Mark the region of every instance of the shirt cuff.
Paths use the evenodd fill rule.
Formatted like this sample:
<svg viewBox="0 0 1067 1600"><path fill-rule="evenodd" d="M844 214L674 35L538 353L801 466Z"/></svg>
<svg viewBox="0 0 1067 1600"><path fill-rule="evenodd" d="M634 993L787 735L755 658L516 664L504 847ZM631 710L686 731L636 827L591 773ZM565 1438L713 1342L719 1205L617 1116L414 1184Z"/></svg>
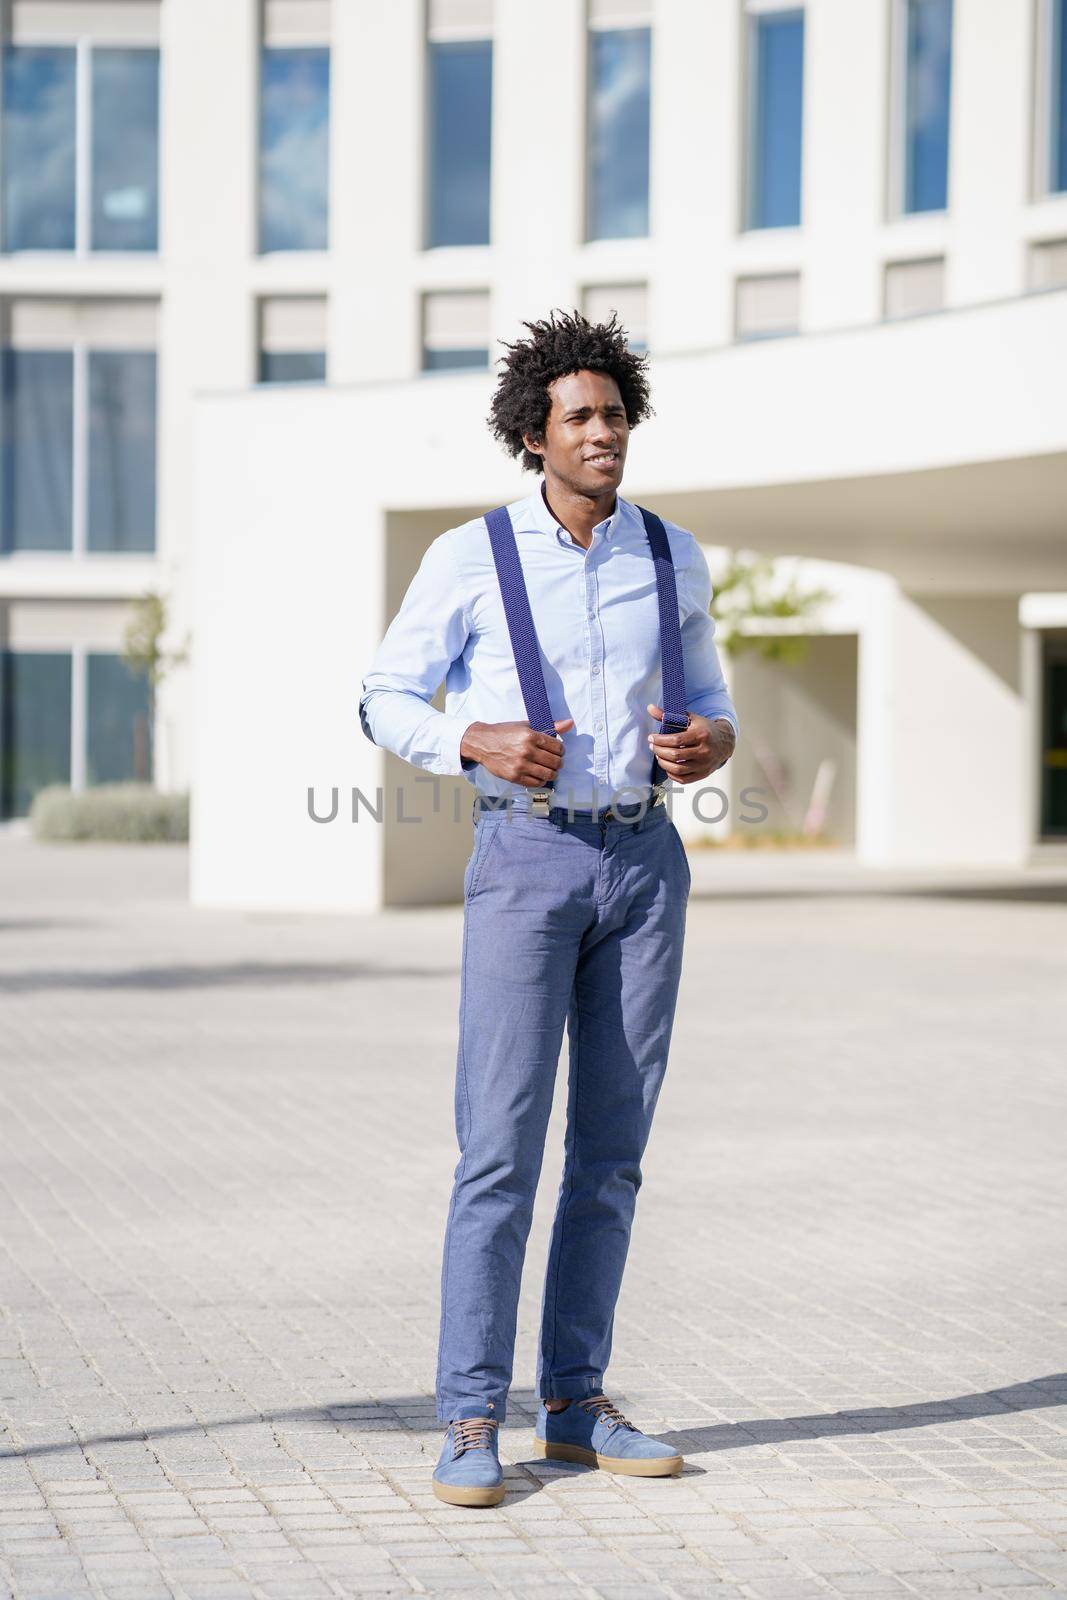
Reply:
<svg viewBox="0 0 1067 1600"><path fill-rule="evenodd" d="M472 726L475 719L451 716L442 713L442 722L438 725L440 731L439 758L435 768L439 773L467 777L477 764L460 756L460 746L467 729Z"/></svg>

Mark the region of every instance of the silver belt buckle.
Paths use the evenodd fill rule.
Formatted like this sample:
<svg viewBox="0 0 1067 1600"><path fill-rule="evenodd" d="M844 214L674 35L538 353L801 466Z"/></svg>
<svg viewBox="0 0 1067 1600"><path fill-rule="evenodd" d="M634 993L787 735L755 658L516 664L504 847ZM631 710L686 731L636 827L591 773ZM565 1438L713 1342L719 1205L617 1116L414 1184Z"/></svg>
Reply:
<svg viewBox="0 0 1067 1600"><path fill-rule="evenodd" d="M665 804L665 788L662 786L653 786L651 803L649 809L653 809L658 805Z"/></svg>
<svg viewBox="0 0 1067 1600"><path fill-rule="evenodd" d="M550 811L550 790L546 788L532 790L530 800L530 815L541 818L548 818Z"/></svg>

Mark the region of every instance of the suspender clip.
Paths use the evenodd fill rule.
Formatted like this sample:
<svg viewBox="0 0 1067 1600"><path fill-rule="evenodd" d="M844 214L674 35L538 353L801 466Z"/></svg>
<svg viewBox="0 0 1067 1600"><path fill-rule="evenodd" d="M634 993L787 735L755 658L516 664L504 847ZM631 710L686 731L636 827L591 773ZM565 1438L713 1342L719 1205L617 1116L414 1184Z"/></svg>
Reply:
<svg viewBox="0 0 1067 1600"><path fill-rule="evenodd" d="M536 817L548 818L550 813L550 796L551 792L547 787L531 791L530 802L530 814Z"/></svg>

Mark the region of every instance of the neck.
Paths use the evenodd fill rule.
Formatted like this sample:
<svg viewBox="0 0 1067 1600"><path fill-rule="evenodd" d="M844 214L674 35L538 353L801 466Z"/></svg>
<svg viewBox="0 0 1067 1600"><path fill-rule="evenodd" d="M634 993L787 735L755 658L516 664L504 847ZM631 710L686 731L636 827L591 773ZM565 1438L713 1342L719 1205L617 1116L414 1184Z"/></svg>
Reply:
<svg viewBox="0 0 1067 1600"><path fill-rule="evenodd" d="M607 490L602 494L593 496L579 492L545 468L543 493L548 508L559 523L586 549L590 547L593 528L613 513L617 495L614 490Z"/></svg>

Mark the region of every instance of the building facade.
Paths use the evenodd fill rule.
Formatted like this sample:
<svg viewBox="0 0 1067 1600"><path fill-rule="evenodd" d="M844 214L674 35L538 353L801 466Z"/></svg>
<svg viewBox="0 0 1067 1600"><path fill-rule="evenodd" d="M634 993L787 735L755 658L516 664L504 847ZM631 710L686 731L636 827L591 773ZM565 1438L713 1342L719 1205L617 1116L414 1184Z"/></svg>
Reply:
<svg viewBox="0 0 1067 1600"><path fill-rule="evenodd" d="M194 890L203 900L362 905L450 892L456 856L440 848L441 878L397 829L312 824L302 806L308 786L373 791L397 779L390 760L361 740L353 707L360 676L427 542L439 531L523 488L484 430L496 343L555 305L618 312L653 357L657 416L634 436L627 490L691 527L706 544L836 564L844 599L808 673L808 711L776 731L771 712L799 687L736 662L742 717L748 680L768 749L809 725L797 761L851 763L851 834L865 859L1018 861L1067 830L1065 465L1067 421L1058 374L1067 319L1067 30L1061 0L541 0L537 7L465 0L6 0L0 114L0 327L3 347L0 751L3 816L21 816L41 783L145 776L194 791ZM118 659L131 601L149 589L167 595L174 640L192 634L192 665L165 683L151 731L144 687ZM729 781L767 777L750 750Z"/></svg>

